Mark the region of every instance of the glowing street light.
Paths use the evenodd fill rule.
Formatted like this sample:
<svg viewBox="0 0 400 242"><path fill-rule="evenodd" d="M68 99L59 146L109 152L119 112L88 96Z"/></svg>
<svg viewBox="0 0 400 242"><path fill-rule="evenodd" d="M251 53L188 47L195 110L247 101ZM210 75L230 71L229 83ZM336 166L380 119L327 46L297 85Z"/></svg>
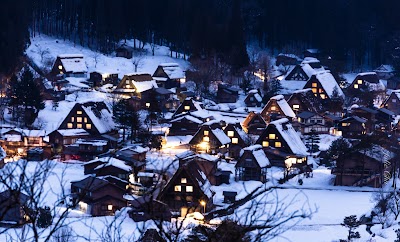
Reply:
<svg viewBox="0 0 400 242"><path fill-rule="evenodd" d="M203 207L203 213L206 213L206 202L202 200L200 202L201 207L202 205Z"/></svg>

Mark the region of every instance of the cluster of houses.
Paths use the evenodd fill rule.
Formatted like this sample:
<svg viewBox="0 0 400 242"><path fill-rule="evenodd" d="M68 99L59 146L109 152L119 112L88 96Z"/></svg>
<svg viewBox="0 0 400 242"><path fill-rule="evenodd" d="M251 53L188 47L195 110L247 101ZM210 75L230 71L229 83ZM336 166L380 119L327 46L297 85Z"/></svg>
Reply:
<svg viewBox="0 0 400 242"><path fill-rule="evenodd" d="M232 114L244 119L235 121L219 119L192 94L184 88L185 74L177 63L164 63L159 65L153 75L146 73L127 74L120 81L117 74L91 73L87 79L87 68L82 55L59 55L52 70L51 96L63 97L62 92L84 91L109 84L113 87L112 93L128 100L135 110L146 109L157 106L157 110L173 112L172 117L165 121L169 126L167 136L191 136L185 152L176 155L175 159L180 167L172 174L146 168L148 148L136 145L118 149L119 135L117 126L113 121L111 108L104 102L94 102L76 103L55 131L49 133L39 130L10 129L2 130L0 144L9 156L25 157L29 160L42 160L56 155L66 160L83 160L85 179L71 182L72 200L76 202L78 210L93 216L113 215L120 208L129 206L132 219L139 221L155 218L167 220L174 216L183 216L193 211L205 212L235 201L237 193L234 188L224 190L222 204L214 199L216 193L211 187L236 181L258 181L264 183L268 181L267 171L271 166L284 167L286 179L293 174L311 171L308 159L310 152L302 138L311 134L327 134L341 136L350 140L360 139L374 132L396 134L400 119L395 118L400 112L400 91L394 91L385 99L380 108L356 104L344 109L343 104L353 90L367 89L370 93L386 92L391 76L389 67L383 65L375 71L358 74L346 89L340 86L331 71L318 60L315 51L310 51L303 61L291 55L281 55L276 59L283 65L290 66L288 72L281 80L282 85L288 83L298 88L290 93L271 97L264 106L261 90L250 90L243 101L245 105L259 111ZM335 185L380 187L391 178L395 155L389 148L375 143L370 149L360 149L348 155L344 161L336 166L331 172L336 175ZM234 103L238 101L239 89L223 83L218 85L217 101L223 103ZM225 167L228 162L234 164L234 173ZM361 168L359 162L361 158L364 162ZM122 56L130 54L121 51ZM387 83L383 82L383 78L388 79Z"/></svg>

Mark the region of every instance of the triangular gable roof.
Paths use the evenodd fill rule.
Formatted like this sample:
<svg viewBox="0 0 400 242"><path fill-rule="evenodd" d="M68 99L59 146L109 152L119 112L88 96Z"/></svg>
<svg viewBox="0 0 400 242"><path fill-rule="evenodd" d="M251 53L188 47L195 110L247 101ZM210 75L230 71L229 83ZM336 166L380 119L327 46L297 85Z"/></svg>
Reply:
<svg viewBox="0 0 400 242"><path fill-rule="evenodd" d="M347 117L342 119L343 120L338 121L341 123L343 122L347 122L353 120L354 120L361 123L366 123L368 120L364 118L360 117L354 115L354 116Z"/></svg>
<svg viewBox="0 0 400 242"><path fill-rule="evenodd" d="M338 93L338 95L344 98L344 94L342 90L336 81L336 80L332 74L331 75L330 71L323 71L315 74L308 80L305 86L307 86L307 83L311 81L314 78L320 83L322 87L325 91L327 95L331 98L333 94L333 92L336 86Z"/></svg>
<svg viewBox="0 0 400 242"><path fill-rule="evenodd" d="M287 78L294 76L295 72L300 72L300 75L303 75L305 81L308 79L317 72L324 71L325 69L321 64L319 60L315 58L311 57L306 57L301 63L297 65L285 76L284 80L288 80L288 81L292 80Z"/></svg>
<svg viewBox="0 0 400 242"><path fill-rule="evenodd" d="M110 110L104 102L89 102L81 104L81 106L83 110L88 116L91 120L94 126L96 127L100 134L106 133L111 131L115 129L116 126L112 118L113 116Z"/></svg>
<svg viewBox="0 0 400 242"><path fill-rule="evenodd" d="M324 109L320 99L315 96L310 87L306 89L304 89L298 90L292 93L287 102L290 103L292 99L296 98L300 100L302 104L306 107L308 111L310 111L318 113L323 111Z"/></svg>
<svg viewBox="0 0 400 242"><path fill-rule="evenodd" d="M192 112L199 111L203 110L202 106L203 105L199 102L194 101L192 98L186 98L180 105L172 116L173 117L182 113ZM189 106L190 109L189 110L185 110L184 106Z"/></svg>
<svg viewBox="0 0 400 242"><path fill-rule="evenodd" d="M213 195L213 191L211 191L211 184L206 175L197 164L195 160L190 160L183 164L182 164L167 183L160 193L158 198L161 200L162 196L175 184L175 182L180 175L183 172L187 174L186 178L191 180L194 186L201 191L204 195L210 199L211 199L212 195Z"/></svg>
<svg viewBox="0 0 400 242"><path fill-rule="evenodd" d="M81 73L85 73L88 71L87 68L84 58L84 56L80 54L66 54L62 55L57 56L60 60L66 72Z"/></svg>
<svg viewBox="0 0 400 242"><path fill-rule="evenodd" d="M293 118L296 116L292 109L289 105L285 99L283 95L279 95L275 96L270 98L270 99L264 108L261 112L261 114L262 114L266 113L270 106L273 101L277 101L276 102L279 108L283 115Z"/></svg>
<svg viewBox="0 0 400 242"><path fill-rule="evenodd" d="M131 172L132 170L132 168L130 166L126 165L124 161L116 158L110 157L101 157L101 158L90 161L85 163L84 165L95 163L98 162L102 163L100 164L96 167L93 169L96 170L101 169L106 167L113 166L123 170L127 172Z"/></svg>
<svg viewBox="0 0 400 242"><path fill-rule="evenodd" d="M394 72L394 70L393 66L389 65L382 64L382 65L375 69L374 71L377 72L385 72L390 73Z"/></svg>
<svg viewBox="0 0 400 242"><path fill-rule="evenodd" d="M185 78L185 76L184 72L179 65L180 64L174 63L161 63L158 67L153 75L155 77L164 77L160 75L157 75L158 70L161 69L169 79L178 79Z"/></svg>
<svg viewBox="0 0 400 242"><path fill-rule="evenodd" d="M264 137L269 129L270 126L273 126L277 131L284 141L286 142L293 154L300 155L307 155L307 149L305 145L301 139L300 136L293 127L287 118L281 118L283 119L276 120L269 123L267 127L264 131L260 136L258 141L256 142L258 143L262 142L263 137Z"/></svg>
<svg viewBox="0 0 400 242"><path fill-rule="evenodd" d="M257 162L260 168L263 168L268 167L271 165L270 162L265 153L263 150L261 145L252 145L254 146L250 146L243 149L244 152L250 152L251 154Z"/></svg>
<svg viewBox="0 0 400 242"><path fill-rule="evenodd" d="M396 97L398 100L399 102L400 100L400 90L393 90L392 92L385 100L382 104L381 107L384 107L387 103L388 101L392 99L392 97Z"/></svg>
<svg viewBox="0 0 400 242"><path fill-rule="evenodd" d="M252 91L251 89L245 99L245 102L249 100L250 97L254 97L255 98L257 102L261 103L262 102L262 98L258 90L254 89Z"/></svg>
<svg viewBox="0 0 400 242"><path fill-rule="evenodd" d="M251 111L245 119L242 124L244 126L242 127L247 127L251 125L252 123L253 125L254 120L257 119L261 122L260 123L266 126L267 125L266 121L265 121L260 113L256 113L253 111Z"/></svg>

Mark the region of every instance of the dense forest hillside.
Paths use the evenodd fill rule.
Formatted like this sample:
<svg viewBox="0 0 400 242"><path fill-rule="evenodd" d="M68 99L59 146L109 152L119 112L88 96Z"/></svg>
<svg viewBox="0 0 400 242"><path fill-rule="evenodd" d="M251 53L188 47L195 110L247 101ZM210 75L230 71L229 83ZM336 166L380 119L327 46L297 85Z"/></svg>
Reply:
<svg viewBox="0 0 400 242"><path fill-rule="evenodd" d="M60 38L71 40L78 44L109 53L120 39L134 38L150 43L166 45L177 51L197 57L215 56L226 61L235 68L239 68L249 63L244 47L249 44L269 49L275 54L282 51L295 53L310 47L319 48L338 60L346 61L347 67L374 66L383 62L390 62L391 52L395 48L399 27L399 18L395 10L400 8L400 2L395 0L380 1L376 0L338 0L334 1L322 0L295 1L285 0L190 0L144 0L38 0L34 1L22 0L7 0L2 3L0 22L3 40L0 47L1 56L0 60L2 71L10 69L17 53L21 53L27 41L28 25L33 35L43 33Z"/></svg>

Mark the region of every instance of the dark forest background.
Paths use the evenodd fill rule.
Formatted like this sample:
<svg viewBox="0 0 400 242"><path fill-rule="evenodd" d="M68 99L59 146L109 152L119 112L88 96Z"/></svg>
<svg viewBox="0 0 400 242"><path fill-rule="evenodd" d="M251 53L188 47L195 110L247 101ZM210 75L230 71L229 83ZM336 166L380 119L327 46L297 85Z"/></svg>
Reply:
<svg viewBox="0 0 400 242"><path fill-rule="evenodd" d="M273 55L280 52L299 53L306 48L318 48L334 58L343 62L347 69L352 69L367 66L373 67L383 63L389 63L396 58L400 26L400 1L395 0L230 0L72 0L3 0L0 9L0 72L10 71L29 42L29 34L46 34L62 39L67 39L81 45L108 53L114 49L119 40L135 38L145 42L169 46L173 50L188 54L194 58L206 58L212 56L230 64L235 70L249 64L245 46L255 46L261 49L267 48Z"/></svg>

